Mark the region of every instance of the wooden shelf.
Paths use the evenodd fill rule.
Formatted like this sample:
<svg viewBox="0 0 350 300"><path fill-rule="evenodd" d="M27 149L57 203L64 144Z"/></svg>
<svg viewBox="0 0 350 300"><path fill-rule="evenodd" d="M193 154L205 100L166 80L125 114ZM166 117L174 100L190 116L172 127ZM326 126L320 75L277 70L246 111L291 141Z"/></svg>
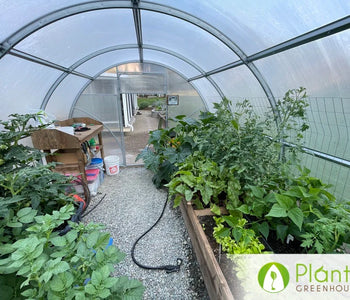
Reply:
<svg viewBox="0 0 350 300"><path fill-rule="evenodd" d="M102 159L104 158L103 142L102 137L103 124L100 122L90 118L73 118L56 123L60 126L71 126L76 123L85 123L89 130L74 133L74 135L55 129L44 129L33 132L31 136L34 148L42 150L48 154L46 158L47 162L55 162L62 163L56 166L56 171L64 173L73 172L77 172L81 174L84 181L87 183L85 171L85 166L87 162L87 158L82 149L82 144L97 136L98 140L99 149Z"/></svg>

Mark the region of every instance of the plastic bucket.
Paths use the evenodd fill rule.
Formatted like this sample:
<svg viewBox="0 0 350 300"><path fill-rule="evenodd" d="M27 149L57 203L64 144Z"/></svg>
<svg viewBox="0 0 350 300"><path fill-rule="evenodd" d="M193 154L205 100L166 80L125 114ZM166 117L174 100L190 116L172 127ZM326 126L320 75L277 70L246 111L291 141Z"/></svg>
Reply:
<svg viewBox="0 0 350 300"><path fill-rule="evenodd" d="M87 169L94 169L96 168L103 169L103 160L100 158L93 158L92 157L91 162L86 168Z"/></svg>
<svg viewBox="0 0 350 300"><path fill-rule="evenodd" d="M106 170L107 175L115 175L119 173L119 158L120 157L116 156L111 155L113 156L108 156L104 158L104 159Z"/></svg>

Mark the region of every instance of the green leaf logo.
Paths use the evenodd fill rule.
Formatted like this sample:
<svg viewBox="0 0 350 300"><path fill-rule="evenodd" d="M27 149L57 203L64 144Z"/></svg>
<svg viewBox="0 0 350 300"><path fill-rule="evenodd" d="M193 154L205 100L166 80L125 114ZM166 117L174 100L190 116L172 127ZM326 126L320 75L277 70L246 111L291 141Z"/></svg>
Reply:
<svg viewBox="0 0 350 300"><path fill-rule="evenodd" d="M272 263L265 264L260 270L258 274L258 281L261 288L268 292L272 293L276 293L280 292L286 288L289 282L289 273L286 267L279 263L275 262L270 262Z"/></svg>

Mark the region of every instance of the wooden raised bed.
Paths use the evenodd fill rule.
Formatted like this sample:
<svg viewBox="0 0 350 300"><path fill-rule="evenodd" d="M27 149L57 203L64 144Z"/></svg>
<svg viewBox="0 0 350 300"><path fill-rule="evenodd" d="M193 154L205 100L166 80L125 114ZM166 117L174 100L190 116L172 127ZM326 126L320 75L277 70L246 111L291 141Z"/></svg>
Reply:
<svg viewBox="0 0 350 300"><path fill-rule="evenodd" d="M215 257L211 247L199 221L198 216L210 215L211 213L209 209L205 210L194 210L191 204L182 201L180 205L181 211L198 261L203 277L210 299L215 300L233 300L234 298L223 273Z"/></svg>

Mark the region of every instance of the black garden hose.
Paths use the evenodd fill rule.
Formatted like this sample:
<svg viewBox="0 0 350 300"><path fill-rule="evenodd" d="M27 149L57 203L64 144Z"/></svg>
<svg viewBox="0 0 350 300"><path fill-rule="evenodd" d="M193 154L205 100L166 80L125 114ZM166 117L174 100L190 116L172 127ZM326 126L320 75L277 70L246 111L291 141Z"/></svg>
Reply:
<svg viewBox="0 0 350 300"><path fill-rule="evenodd" d="M106 196L106 194L104 194L97 204L87 212L82 215L82 219L83 218L89 214L95 209L99 206L99 204L103 201Z"/></svg>
<svg viewBox="0 0 350 300"><path fill-rule="evenodd" d="M145 232L136 240L132 247L131 252L131 256L134 263L141 268L151 270L164 270L168 273L177 272L180 270L180 266L182 265L183 261L181 258L177 258L177 263L176 265L172 265L152 266L148 266L144 265L137 261L134 254L137 243L148 233L156 226L161 219L164 214L168 199L168 197L167 197L164 204L161 214L156 222Z"/></svg>
<svg viewBox="0 0 350 300"><path fill-rule="evenodd" d="M84 202L79 202L79 207L76 212L72 217L71 220L72 222L79 223L81 219L83 210L84 210ZM66 225L59 233L60 236L62 236L69 232L71 229L72 228L68 225Z"/></svg>

